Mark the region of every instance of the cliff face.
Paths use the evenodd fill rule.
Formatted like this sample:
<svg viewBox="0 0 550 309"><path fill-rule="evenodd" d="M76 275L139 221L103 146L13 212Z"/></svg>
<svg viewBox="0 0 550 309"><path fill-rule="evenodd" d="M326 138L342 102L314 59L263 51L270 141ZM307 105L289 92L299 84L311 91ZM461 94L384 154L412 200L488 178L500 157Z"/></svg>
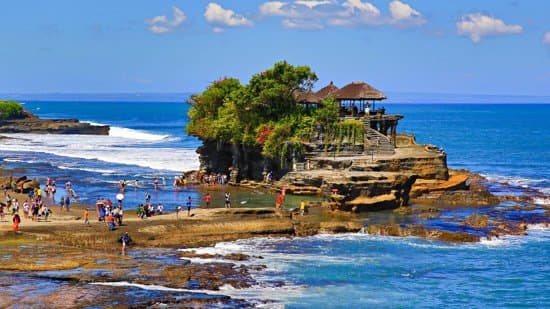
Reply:
<svg viewBox="0 0 550 309"><path fill-rule="evenodd" d="M449 177L447 165L446 155L443 153L428 157L408 157L398 158L378 159L377 163L381 165L381 169L384 170L394 172L408 172L416 174L419 178L426 179L432 179L445 180Z"/></svg>
<svg viewBox="0 0 550 309"><path fill-rule="evenodd" d="M230 172L230 181L235 183L243 179L258 180L263 180L266 172L272 171L276 179L288 172L288 169L281 169L278 163L263 156L259 147L252 147L238 144L220 143L216 141L203 141L203 145L196 150L199 155L200 167L202 173L221 173Z"/></svg>
<svg viewBox="0 0 550 309"><path fill-rule="evenodd" d="M109 135L110 126L102 126L92 125L88 123L82 123L74 119L41 119L33 116L20 119L2 120L0 122L0 133L23 133L46 134L73 134L96 135Z"/></svg>
<svg viewBox="0 0 550 309"><path fill-rule="evenodd" d="M197 151L200 155L201 168L202 172L226 172L230 170L230 181L236 183L242 180L262 180L267 171L272 171L275 179L281 179L272 187L294 194L315 194L325 196L329 201L326 206L335 209L356 212L398 208L408 204L410 191L417 179L428 182L424 184L430 188L448 180L449 176L445 151L429 145L417 145L414 141L414 137L408 137L406 145L399 145L393 154L366 155L357 151L336 155L332 155L317 148L306 147L305 162L294 166L287 160L282 168L280 162L273 161L262 156L260 147L246 147L242 145L226 144L213 141L205 141Z"/></svg>

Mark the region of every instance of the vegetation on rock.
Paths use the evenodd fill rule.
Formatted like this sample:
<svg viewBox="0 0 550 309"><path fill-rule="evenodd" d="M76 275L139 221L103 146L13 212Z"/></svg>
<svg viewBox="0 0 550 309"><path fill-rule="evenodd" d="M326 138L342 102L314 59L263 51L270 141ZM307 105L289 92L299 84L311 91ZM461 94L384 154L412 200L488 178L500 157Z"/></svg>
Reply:
<svg viewBox="0 0 550 309"><path fill-rule="evenodd" d="M22 106L19 102L13 101L0 101L0 120L15 119L22 118L23 114L23 110Z"/></svg>
<svg viewBox="0 0 550 309"><path fill-rule="evenodd" d="M247 85L243 85L236 78L224 78L214 82L202 93L192 96L189 102L192 106L189 112L190 121L187 127L187 133L206 141L216 141L220 143L229 143L256 147L260 147L263 155L269 158L280 160L282 168L291 157L302 154L304 145L321 126L325 132L326 143L337 141L341 142L345 138L347 142L362 141L364 130L363 124L357 121L338 123L338 105L333 99L326 99L319 108L306 108L296 102L295 95L297 91L310 91L318 76L307 66L294 66L284 62L278 62L272 68L253 76Z"/></svg>

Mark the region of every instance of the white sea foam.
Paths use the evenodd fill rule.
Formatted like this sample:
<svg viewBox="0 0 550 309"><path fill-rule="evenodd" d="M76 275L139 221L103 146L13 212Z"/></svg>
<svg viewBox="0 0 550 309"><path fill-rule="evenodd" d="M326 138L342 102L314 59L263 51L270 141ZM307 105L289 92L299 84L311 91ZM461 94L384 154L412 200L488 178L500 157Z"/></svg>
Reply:
<svg viewBox="0 0 550 309"><path fill-rule="evenodd" d="M145 139L129 139L125 137L111 136L83 135L32 134L4 134L11 138L3 140L2 151L33 152L39 152L74 158L88 159L120 164L133 165L155 169L178 172L197 169L199 165L198 157L194 149L166 148L157 148L149 146L153 141Z"/></svg>
<svg viewBox="0 0 550 309"><path fill-rule="evenodd" d="M120 287L136 287L145 290L151 290L162 291L175 292L196 293L200 293L214 295L219 295L219 293L215 293L211 291L205 290L193 290L189 289L173 288L167 287L160 285L149 285L133 283L125 281L121 281L119 282L93 282L90 284L97 285L109 286Z"/></svg>
<svg viewBox="0 0 550 309"><path fill-rule="evenodd" d="M549 225L545 223L541 223L539 224L528 224L527 227L528 231L538 230L539 231L549 231L550 233L550 225Z"/></svg>
<svg viewBox="0 0 550 309"><path fill-rule="evenodd" d="M533 203L535 204L542 205L550 205L550 197L536 197L533 199Z"/></svg>
<svg viewBox="0 0 550 309"><path fill-rule="evenodd" d="M114 170L95 168L77 167L62 166L58 166L59 169L68 170L78 170L92 172L96 173L109 174L114 174L115 172Z"/></svg>
<svg viewBox="0 0 550 309"><path fill-rule="evenodd" d="M489 181L499 183L506 183L516 187L527 188L532 187L536 189L539 189L538 185L546 182L550 182L550 179L535 179L517 176L513 176L491 175L481 175Z"/></svg>
<svg viewBox="0 0 550 309"><path fill-rule="evenodd" d="M168 135L154 134L155 133L148 132L127 128L122 127L110 126L109 136L130 139L146 141L157 141L168 140L172 136ZM97 122L85 121L93 125L105 125L107 124L95 123Z"/></svg>
<svg viewBox="0 0 550 309"><path fill-rule="evenodd" d="M39 163L39 161L31 160L25 160L9 158L4 158L3 161L17 163L21 162L22 163L28 163L32 164L35 163Z"/></svg>
<svg viewBox="0 0 550 309"><path fill-rule="evenodd" d="M215 291L200 289L196 290L192 289L172 288L160 285L148 285L128 282L126 281L121 281L117 282L93 282L92 285L97 285L119 287L135 287L145 290L188 293L197 293L211 295L226 295L235 298L244 298L250 300L259 299L273 301L282 301L288 298L289 294L296 296L304 290L303 287L295 286L288 286L274 287L259 285L252 286L244 289L236 289L229 285L225 285L220 287L219 291ZM274 308L285 307L281 304L276 304L272 303L264 307Z"/></svg>

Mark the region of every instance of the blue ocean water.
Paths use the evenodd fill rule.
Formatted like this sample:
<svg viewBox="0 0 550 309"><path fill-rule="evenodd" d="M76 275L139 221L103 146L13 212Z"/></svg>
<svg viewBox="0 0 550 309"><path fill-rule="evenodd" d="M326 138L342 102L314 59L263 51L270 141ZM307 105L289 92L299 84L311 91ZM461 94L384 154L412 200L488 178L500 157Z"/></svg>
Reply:
<svg viewBox="0 0 550 309"><path fill-rule="evenodd" d="M263 284L247 290L222 289L221 293L252 299L272 299L293 308L330 307L338 308L387 307L550 307L550 231L540 226L532 226L527 237L511 237L469 245L455 245L413 238L375 237L363 234L343 235L324 235L297 239L261 238L219 244L213 248L203 248L205 252L240 252L262 255L264 259L250 262L268 265L267 270L255 274ZM184 133L187 105L180 103L158 102L81 102L27 101L26 107L43 118L75 118L114 126L111 135L105 137L10 135L13 139L3 140L0 149L3 167L22 169L32 176L51 176L61 182L71 179L83 201L92 201L99 196L116 195L118 179L138 180L140 187L126 195L129 203L141 201L144 192L151 189L152 179L156 176L165 177L167 185L153 195L153 199L174 207L188 194L200 199L200 194L193 189L177 192L170 187L171 178L183 170L194 168L198 165L194 150L200 142ZM465 104L386 104L387 113L404 114L397 131L415 133L418 142L434 144L446 150L450 168L464 168L486 175L502 195L527 189L535 189L547 196L539 202L547 204L550 185L550 105L512 104L501 105ZM512 186L498 186L495 182L506 182Z"/></svg>

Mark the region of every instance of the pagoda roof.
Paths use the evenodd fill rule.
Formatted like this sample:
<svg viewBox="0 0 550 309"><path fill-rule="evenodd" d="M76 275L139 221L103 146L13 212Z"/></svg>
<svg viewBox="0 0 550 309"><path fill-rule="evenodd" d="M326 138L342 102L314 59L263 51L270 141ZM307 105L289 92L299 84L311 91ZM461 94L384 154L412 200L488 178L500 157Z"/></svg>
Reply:
<svg viewBox="0 0 550 309"><path fill-rule="evenodd" d="M332 96L333 94L334 93L340 89L331 81L330 84L324 87L315 93L320 100L323 100L327 98Z"/></svg>
<svg viewBox="0 0 550 309"><path fill-rule="evenodd" d="M359 81L357 82L353 82L336 91L331 94L332 97L339 100L383 100L387 98L383 93L364 82Z"/></svg>

